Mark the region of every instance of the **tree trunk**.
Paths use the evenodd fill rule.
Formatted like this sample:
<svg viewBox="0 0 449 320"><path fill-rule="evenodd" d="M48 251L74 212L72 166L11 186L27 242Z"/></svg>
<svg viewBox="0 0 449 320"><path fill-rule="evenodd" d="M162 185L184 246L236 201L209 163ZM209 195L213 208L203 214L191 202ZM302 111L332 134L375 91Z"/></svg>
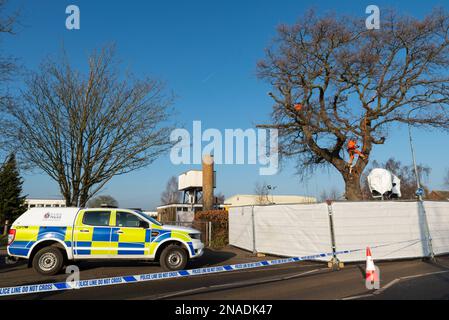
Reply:
<svg viewBox="0 0 449 320"><path fill-rule="evenodd" d="M85 208L87 205L88 199L88 195L86 191L87 190L83 190L80 197L80 207Z"/></svg>
<svg viewBox="0 0 449 320"><path fill-rule="evenodd" d="M338 171L342 176L344 180L345 184L345 196L346 200L351 201L363 201L363 195L360 182L362 174L367 164L367 160L357 161L357 162L352 171L352 173L349 173L349 169L346 162L340 158L335 158L331 160L333 165Z"/></svg>
<svg viewBox="0 0 449 320"><path fill-rule="evenodd" d="M362 193L360 180L361 178L361 174L356 172L351 173L353 174L343 174L344 179L345 183L345 196L348 201L362 201L363 199L363 195Z"/></svg>

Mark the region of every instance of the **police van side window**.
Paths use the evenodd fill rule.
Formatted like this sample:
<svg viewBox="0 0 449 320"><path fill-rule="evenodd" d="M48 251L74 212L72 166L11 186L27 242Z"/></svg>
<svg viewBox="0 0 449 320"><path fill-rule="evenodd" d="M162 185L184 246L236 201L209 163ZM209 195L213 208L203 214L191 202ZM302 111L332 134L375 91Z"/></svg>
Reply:
<svg viewBox="0 0 449 320"><path fill-rule="evenodd" d="M84 225L95 226L109 226L110 214L110 212L106 211L88 211L90 212L85 212L83 218L83 223Z"/></svg>
<svg viewBox="0 0 449 320"><path fill-rule="evenodd" d="M116 226L118 227L122 227L139 228L141 224L142 220L135 215L127 212L117 212L116 217Z"/></svg>

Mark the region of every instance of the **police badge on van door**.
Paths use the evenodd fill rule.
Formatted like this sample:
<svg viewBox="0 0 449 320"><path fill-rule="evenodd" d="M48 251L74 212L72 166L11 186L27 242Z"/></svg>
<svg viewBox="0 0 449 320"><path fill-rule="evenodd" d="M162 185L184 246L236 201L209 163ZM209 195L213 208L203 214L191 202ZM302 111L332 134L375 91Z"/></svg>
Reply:
<svg viewBox="0 0 449 320"><path fill-rule="evenodd" d="M57 221L61 220L62 216L62 214L60 213L54 213L47 212L44 216L44 221Z"/></svg>

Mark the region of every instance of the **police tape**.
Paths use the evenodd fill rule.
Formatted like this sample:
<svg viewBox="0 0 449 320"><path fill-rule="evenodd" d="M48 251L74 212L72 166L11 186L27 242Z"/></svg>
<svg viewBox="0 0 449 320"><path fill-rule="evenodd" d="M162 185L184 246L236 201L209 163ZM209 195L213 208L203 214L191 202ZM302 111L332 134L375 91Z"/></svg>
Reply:
<svg viewBox="0 0 449 320"><path fill-rule="evenodd" d="M314 260L331 256L353 253L362 250L358 249L356 250L350 250L340 251L333 253L325 253L300 257L261 261L255 262L220 266L187 270L146 274L125 276L121 276L106 278L55 283L39 284L0 288L0 297L17 295L32 294L47 292L71 290L98 287L126 284L159 280L166 279L184 278L194 276L243 270L291 263L309 260Z"/></svg>

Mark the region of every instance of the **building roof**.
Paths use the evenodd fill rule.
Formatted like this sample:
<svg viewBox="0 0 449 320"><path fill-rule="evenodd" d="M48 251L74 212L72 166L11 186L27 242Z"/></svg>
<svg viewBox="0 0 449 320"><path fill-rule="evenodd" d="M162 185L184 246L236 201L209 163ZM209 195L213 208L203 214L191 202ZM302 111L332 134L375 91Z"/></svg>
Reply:
<svg viewBox="0 0 449 320"><path fill-rule="evenodd" d="M162 205L157 207L157 210L160 210L170 208L183 208L196 207L194 208L202 207L202 204L200 203L194 204L190 204L174 203L176 204L172 204Z"/></svg>
<svg viewBox="0 0 449 320"><path fill-rule="evenodd" d="M41 198L34 197L30 197L25 199L27 201L33 200L31 201L66 201L62 198Z"/></svg>
<svg viewBox="0 0 449 320"><path fill-rule="evenodd" d="M243 195L235 195L225 200L225 205L230 206L241 206L267 204L281 204L316 203L317 199L313 197L304 196L296 195L269 195L264 198L266 199L260 199L260 195L241 194Z"/></svg>

